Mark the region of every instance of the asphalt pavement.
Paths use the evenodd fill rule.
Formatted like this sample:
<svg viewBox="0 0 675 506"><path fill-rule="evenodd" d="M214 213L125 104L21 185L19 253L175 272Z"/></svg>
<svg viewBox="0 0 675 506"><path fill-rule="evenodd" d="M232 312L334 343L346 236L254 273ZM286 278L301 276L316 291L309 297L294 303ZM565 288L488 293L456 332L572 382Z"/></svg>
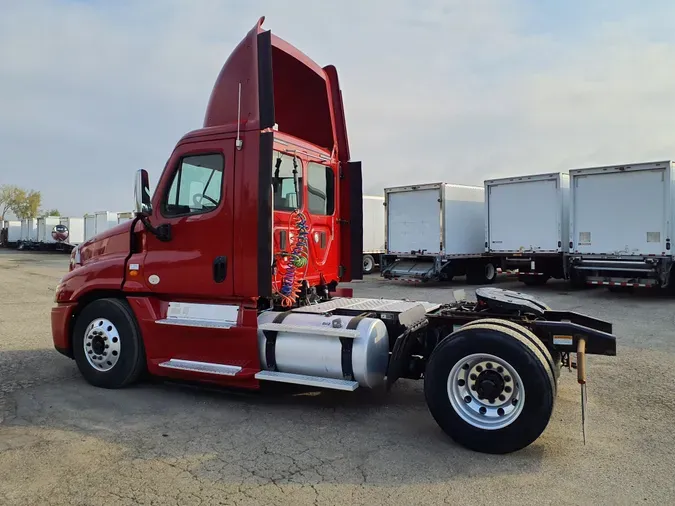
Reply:
<svg viewBox="0 0 675 506"><path fill-rule="evenodd" d="M619 344L617 357L588 357L589 420L587 445L582 443L578 385L575 374L564 371L552 420L541 438L523 451L499 457L474 453L457 446L439 429L426 408L421 382L400 380L391 392L346 392L251 394L151 380L121 391L92 388L80 377L74 362L58 354L52 347L49 314L56 282L67 269L67 255L0 251L0 496L0 505L195 505L202 504L263 505L349 505L532 504L675 504L675 448L672 422L675 412L675 298L641 292L615 295L602 288L569 292L564 282L528 289L511 280L500 280L498 285L535 294L554 308L572 309L614 322ZM448 284L414 285L383 281L375 274L353 284L356 296L451 301L453 290L464 289L470 298L473 290L459 281Z"/></svg>

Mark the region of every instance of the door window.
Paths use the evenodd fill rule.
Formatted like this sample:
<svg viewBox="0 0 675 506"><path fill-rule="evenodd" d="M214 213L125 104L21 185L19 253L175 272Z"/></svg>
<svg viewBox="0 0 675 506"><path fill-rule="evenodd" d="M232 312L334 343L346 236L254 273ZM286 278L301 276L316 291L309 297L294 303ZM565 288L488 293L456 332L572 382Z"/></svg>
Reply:
<svg viewBox="0 0 675 506"><path fill-rule="evenodd" d="M302 163L299 157L295 159L296 166L294 166L294 157L276 152L275 152L272 181L274 193L274 209L284 211L293 211L302 207L302 195L301 191L296 192L296 187L294 177L296 171L298 180L297 187L299 191L302 187L303 182Z"/></svg>
<svg viewBox="0 0 675 506"><path fill-rule="evenodd" d="M314 162L310 162L307 169L308 187L308 209L311 214L318 215L329 216L333 214L334 210L335 191L334 190L334 174L331 168Z"/></svg>
<svg viewBox="0 0 675 506"><path fill-rule="evenodd" d="M224 161L222 154L204 154L184 157L181 161L180 165L174 176L163 205L162 214L166 216L179 216L209 212L218 207L222 198L222 184Z"/></svg>

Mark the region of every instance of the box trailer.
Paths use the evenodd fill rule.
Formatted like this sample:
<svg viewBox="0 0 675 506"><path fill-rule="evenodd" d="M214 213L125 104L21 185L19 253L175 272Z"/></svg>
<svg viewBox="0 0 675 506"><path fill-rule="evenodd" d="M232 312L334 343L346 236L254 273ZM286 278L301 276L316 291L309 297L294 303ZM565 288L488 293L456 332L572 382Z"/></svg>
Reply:
<svg viewBox="0 0 675 506"><path fill-rule="evenodd" d="M96 225L95 234L99 234L105 231L118 225L118 213L107 211L100 211L95 213L96 221Z"/></svg>
<svg viewBox="0 0 675 506"><path fill-rule="evenodd" d="M132 212L120 212L118 213L117 214L117 223L120 224L125 222L130 221L134 218L134 213Z"/></svg>
<svg viewBox="0 0 675 506"><path fill-rule="evenodd" d="M59 243L59 236L60 234L58 226L60 225L60 217L56 216L49 216L45 217L41 217L37 219L37 241L39 249L56 249L56 247Z"/></svg>
<svg viewBox="0 0 675 506"><path fill-rule="evenodd" d="M84 218L85 236L85 241L87 241L96 235L96 215L92 214L85 214Z"/></svg>
<svg viewBox="0 0 675 506"><path fill-rule="evenodd" d="M441 183L385 188L385 224L386 252L382 257L381 275L388 279L408 279L424 281L435 280L450 280L454 277L466 275L469 283L490 283L494 281L497 271L496 260L484 252L485 235L484 230L484 187Z"/></svg>
<svg viewBox="0 0 675 506"><path fill-rule="evenodd" d="M368 274L373 271L376 265L381 265L381 256L385 251L385 216L384 197L365 195L363 197L363 273Z"/></svg>
<svg viewBox="0 0 675 506"><path fill-rule="evenodd" d="M570 170L570 234L567 261L568 276L574 284L606 285L612 287L673 287L673 253L672 244L675 222L673 203L674 191L674 180L673 161L667 161L593 167Z"/></svg>
<svg viewBox="0 0 675 506"><path fill-rule="evenodd" d="M60 217L60 225L57 230L54 231L54 238L62 245L57 249L62 249L69 251L74 247L84 242L85 232L85 221L83 217Z"/></svg>
<svg viewBox="0 0 675 506"><path fill-rule="evenodd" d="M21 236L21 221L13 220L4 220L2 228L2 237L1 242L4 247L14 247L20 242Z"/></svg>
<svg viewBox="0 0 675 506"><path fill-rule="evenodd" d="M529 285L543 284L550 278L565 279L565 259L564 254L568 252L569 232L569 174L562 172L554 172L515 177L485 180L485 251L499 258L501 269L518 269L518 279Z"/></svg>

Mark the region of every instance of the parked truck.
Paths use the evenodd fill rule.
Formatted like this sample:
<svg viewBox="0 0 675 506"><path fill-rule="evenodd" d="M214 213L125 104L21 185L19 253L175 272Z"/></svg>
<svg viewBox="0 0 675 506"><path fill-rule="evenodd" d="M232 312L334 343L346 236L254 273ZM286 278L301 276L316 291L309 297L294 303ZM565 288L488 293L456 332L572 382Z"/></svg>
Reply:
<svg viewBox="0 0 675 506"><path fill-rule="evenodd" d="M381 265L381 256L385 251L385 220L384 197L377 196L363 195L363 273L368 274L372 273L376 265Z"/></svg>
<svg viewBox="0 0 675 506"><path fill-rule="evenodd" d="M557 172L524 176L485 180L485 251L492 256L500 259L499 265L502 270L518 269L518 279L528 285L544 284L550 278L565 279L565 255L569 250L569 177L567 173Z"/></svg>
<svg viewBox="0 0 675 506"><path fill-rule="evenodd" d="M350 392L358 388L391 387L399 378L423 379L425 399L434 419L456 442L480 452L499 453L513 452L537 440L551 418L561 368L576 359L579 383L585 384L586 354L616 355L612 324L572 312L554 310L524 294L487 287L476 290L476 299L440 303L355 297L342 283L362 278L363 207L360 162L351 159L342 99L336 67L319 65L285 41L262 29L262 17L227 59L215 83L201 128L187 133L176 144L151 195L148 171L140 169L135 180L136 209L134 219L99 233L72 251L69 270L57 284L51 317L54 348L74 360L85 379L97 387L120 388L138 381L144 372L159 376L257 390L272 382Z"/></svg>
<svg viewBox="0 0 675 506"><path fill-rule="evenodd" d="M417 280L425 282L433 280L450 280L458 276L465 276L468 282L474 284L492 283L497 278L497 260L485 254L484 193L484 187L441 183L432 183L385 188L386 238L386 252L382 259L381 275L387 279L400 279Z"/></svg>
<svg viewBox="0 0 675 506"><path fill-rule="evenodd" d="M605 285L613 289L641 287L675 288L672 242L675 230L675 207L672 202L675 197L675 174L672 161L663 161L593 167L570 170L571 198L569 252L567 263L570 281L577 285Z"/></svg>

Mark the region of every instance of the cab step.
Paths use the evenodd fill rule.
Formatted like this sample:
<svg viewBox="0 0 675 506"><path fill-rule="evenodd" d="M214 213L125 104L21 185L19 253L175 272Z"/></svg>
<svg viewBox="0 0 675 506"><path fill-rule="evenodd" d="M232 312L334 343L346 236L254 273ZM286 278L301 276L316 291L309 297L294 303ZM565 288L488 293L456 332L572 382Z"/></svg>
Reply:
<svg viewBox="0 0 675 506"><path fill-rule="evenodd" d="M338 379L312 376L264 370L259 372L255 376L256 379L270 381L318 387L346 391L353 391L359 386L358 382Z"/></svg>
<svg viewBox="0 0 675 506"><path fill-rule="evenodd" d="M157 364L161 367L172 369L226 376L233 376L240 372L242 368L240 366L212 363L194 361L179 359L171 359L167 361Z"/></svg>

